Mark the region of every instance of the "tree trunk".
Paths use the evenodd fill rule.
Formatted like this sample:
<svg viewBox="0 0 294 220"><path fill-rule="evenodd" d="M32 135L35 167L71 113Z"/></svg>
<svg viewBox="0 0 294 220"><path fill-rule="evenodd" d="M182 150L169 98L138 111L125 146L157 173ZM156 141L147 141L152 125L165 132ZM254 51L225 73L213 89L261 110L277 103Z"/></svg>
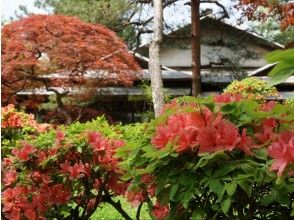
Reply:
<svg viewBox="0 0 294 220"><path fill-rule="evenodd" d="M155 117L159 116L159 114L163 106L164 101L163 86L161 75L160 56L160 48L162 40L162 35L163 17L162 0L153 0L154 8L154 26L153 31L154 29L153 37L152 41L149 47L149 71L151 75L151 79L152 99L154 107Z"/></svg>
<svg viewBox="0 0 294 220"><path fill-rule="evenodd" d="M192 60L192 95L195 96L199 95L201 91L201 60L200 39L200 17L199 12L200 0L191 0L191 40Z"/></svg>

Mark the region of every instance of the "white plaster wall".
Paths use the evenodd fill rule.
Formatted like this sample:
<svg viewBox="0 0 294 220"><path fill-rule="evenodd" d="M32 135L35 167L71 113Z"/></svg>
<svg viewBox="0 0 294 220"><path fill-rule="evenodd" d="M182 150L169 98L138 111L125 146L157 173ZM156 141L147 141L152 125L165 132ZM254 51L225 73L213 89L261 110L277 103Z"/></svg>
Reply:
<svg viewBox="0 0 294 220"><path fill-rule="evenodd" d="M161 58L161 64L170 67L191 67L191 51L189 48L185 49L173 48L162 48L160 56ZM207 65L211 62L219 62L221 57L228 57L232 59L236 58L236 52L227 47L211 46L205 45L201 45L201 65ZM268 51L262 48L253 45L247 48L248 49L257 53L261 58L245 59L241 59L239 64L243 67L260 67L266 64L266 62L263 57Z"/></svg>

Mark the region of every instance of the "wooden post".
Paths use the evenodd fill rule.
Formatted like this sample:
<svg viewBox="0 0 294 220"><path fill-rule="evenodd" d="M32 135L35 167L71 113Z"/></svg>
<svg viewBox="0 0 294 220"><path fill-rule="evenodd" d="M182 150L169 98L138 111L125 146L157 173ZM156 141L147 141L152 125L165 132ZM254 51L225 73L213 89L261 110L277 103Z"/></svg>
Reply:
<svg viewBox="0 0 294 220"><path fill-rule="evenodd" d="M200 4L200 0L191 0L191 41L192 61L192 95L195 96L199 95L201 91L201 59L200 38L200 14L199 10Z"/></svg>

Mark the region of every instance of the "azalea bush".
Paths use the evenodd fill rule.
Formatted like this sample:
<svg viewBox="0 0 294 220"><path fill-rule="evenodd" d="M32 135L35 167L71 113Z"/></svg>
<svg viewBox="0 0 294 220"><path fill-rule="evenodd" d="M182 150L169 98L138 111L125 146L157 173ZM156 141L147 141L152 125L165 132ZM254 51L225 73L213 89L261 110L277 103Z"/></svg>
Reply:
<svg viewBox="0 0 294 220"><path fill-rule="evenodd" d="M271 97L278 97L278 92L275 87L271 86L266 82L268 81L258 79L254 77L249 77L239 81L235 80L229 85L227 87L224 91L225 95L227 93L236 95L238 94L242 96L244 98L255 98L253 99L264 101L266 98Z"/></svg>
<svg viewBox="0 0 294 220"><path fill-rule="evenodd" d="M25 112L19 111L11 104L1 108L1 134L2 156L4 156L7 154L18 145L19 145L21 141L31 139L37 135L45 132L53 128L50 124L42 123L38 123L35 118L34 115L25 113Z"/></svg>
<svg viewBox="0 0 294 220"><path fill-rule="evenodd" d="M141 209L147 210L151 219L274 219L293 216L294 184L294 105L290 103L261 102L243 98L239 95L223 94L214 97L202 98L185 97L173 100L165 106L160 116L149 123L141 123L126 125L109 125L104 117L85 123L74 123L68 126L61 126L28 139L24 139L2 158L2 207L3 217L7 219L89 219L99 215L100 208L107 204L119 212L124 219L147 219L147 212L141 213ZM136 214L131 216L122 206L120 202L121 197L130 203Z"/></svg>
<svg viewBox="0 0 294 220"><path fill-rule="evenodd" d="M118 128L110 126L104 118L98 118L97 120L84 124L76 123L66 127L62 127L43 134L29 142L22 142L21 146L12 150L11 154L2 160L3 184L4 188L2 194L3 214L8 219L43 219L47 218L68 219L88 219L96 211L97 207L103 203L107 203L114 207L123 217L131 219L128 215L122 208L119 201L112 200L114 196L126 194L129 183L119 179L125 173L117 165L120 160L114 157L115 150L124 145L124 140L119 139L121 135Z"/></svg>
<svg viewBox="0 0 294 220"><path fill-rule="evenodd" d="M138 134L136 138L118 150L117 155L124 159L120 164L128 172L123 176L125 180L129 179L133 183L128 187L133 189L133 197L139 205L142 202L156 202L152 209L153 216L157 219L276 219L293 216L294 182L293 174L294 170L294 132L293 128L294 112L293 106L271 102L260 103L228 94L224 94L213 98L200 99L188 97L177 99L166 105L160 117L152 121L143 134Z"/></svg>

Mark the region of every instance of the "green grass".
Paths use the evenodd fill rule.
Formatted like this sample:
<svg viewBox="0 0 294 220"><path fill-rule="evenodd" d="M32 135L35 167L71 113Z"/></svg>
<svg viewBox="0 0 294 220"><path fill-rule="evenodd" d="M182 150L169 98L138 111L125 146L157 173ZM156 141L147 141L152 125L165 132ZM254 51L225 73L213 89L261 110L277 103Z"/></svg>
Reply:
<svg viewBox="0 0 294 220"><path fill-rule="evenodd" d="M111 205L107 204L104 204L100 207L98 207L94 214L91 216L91 220L124 220L124 219L119 212L114 209ZM132 219L135 219L137 208L138 207L132 207L125 199L121 197L116 197L118 198L114 199L115 201L120 200L122 207L126 212ZM140 217L141 220L150 220L152 219L149 214L148 211L147 204L144 204L142 207Z"/></svg>

